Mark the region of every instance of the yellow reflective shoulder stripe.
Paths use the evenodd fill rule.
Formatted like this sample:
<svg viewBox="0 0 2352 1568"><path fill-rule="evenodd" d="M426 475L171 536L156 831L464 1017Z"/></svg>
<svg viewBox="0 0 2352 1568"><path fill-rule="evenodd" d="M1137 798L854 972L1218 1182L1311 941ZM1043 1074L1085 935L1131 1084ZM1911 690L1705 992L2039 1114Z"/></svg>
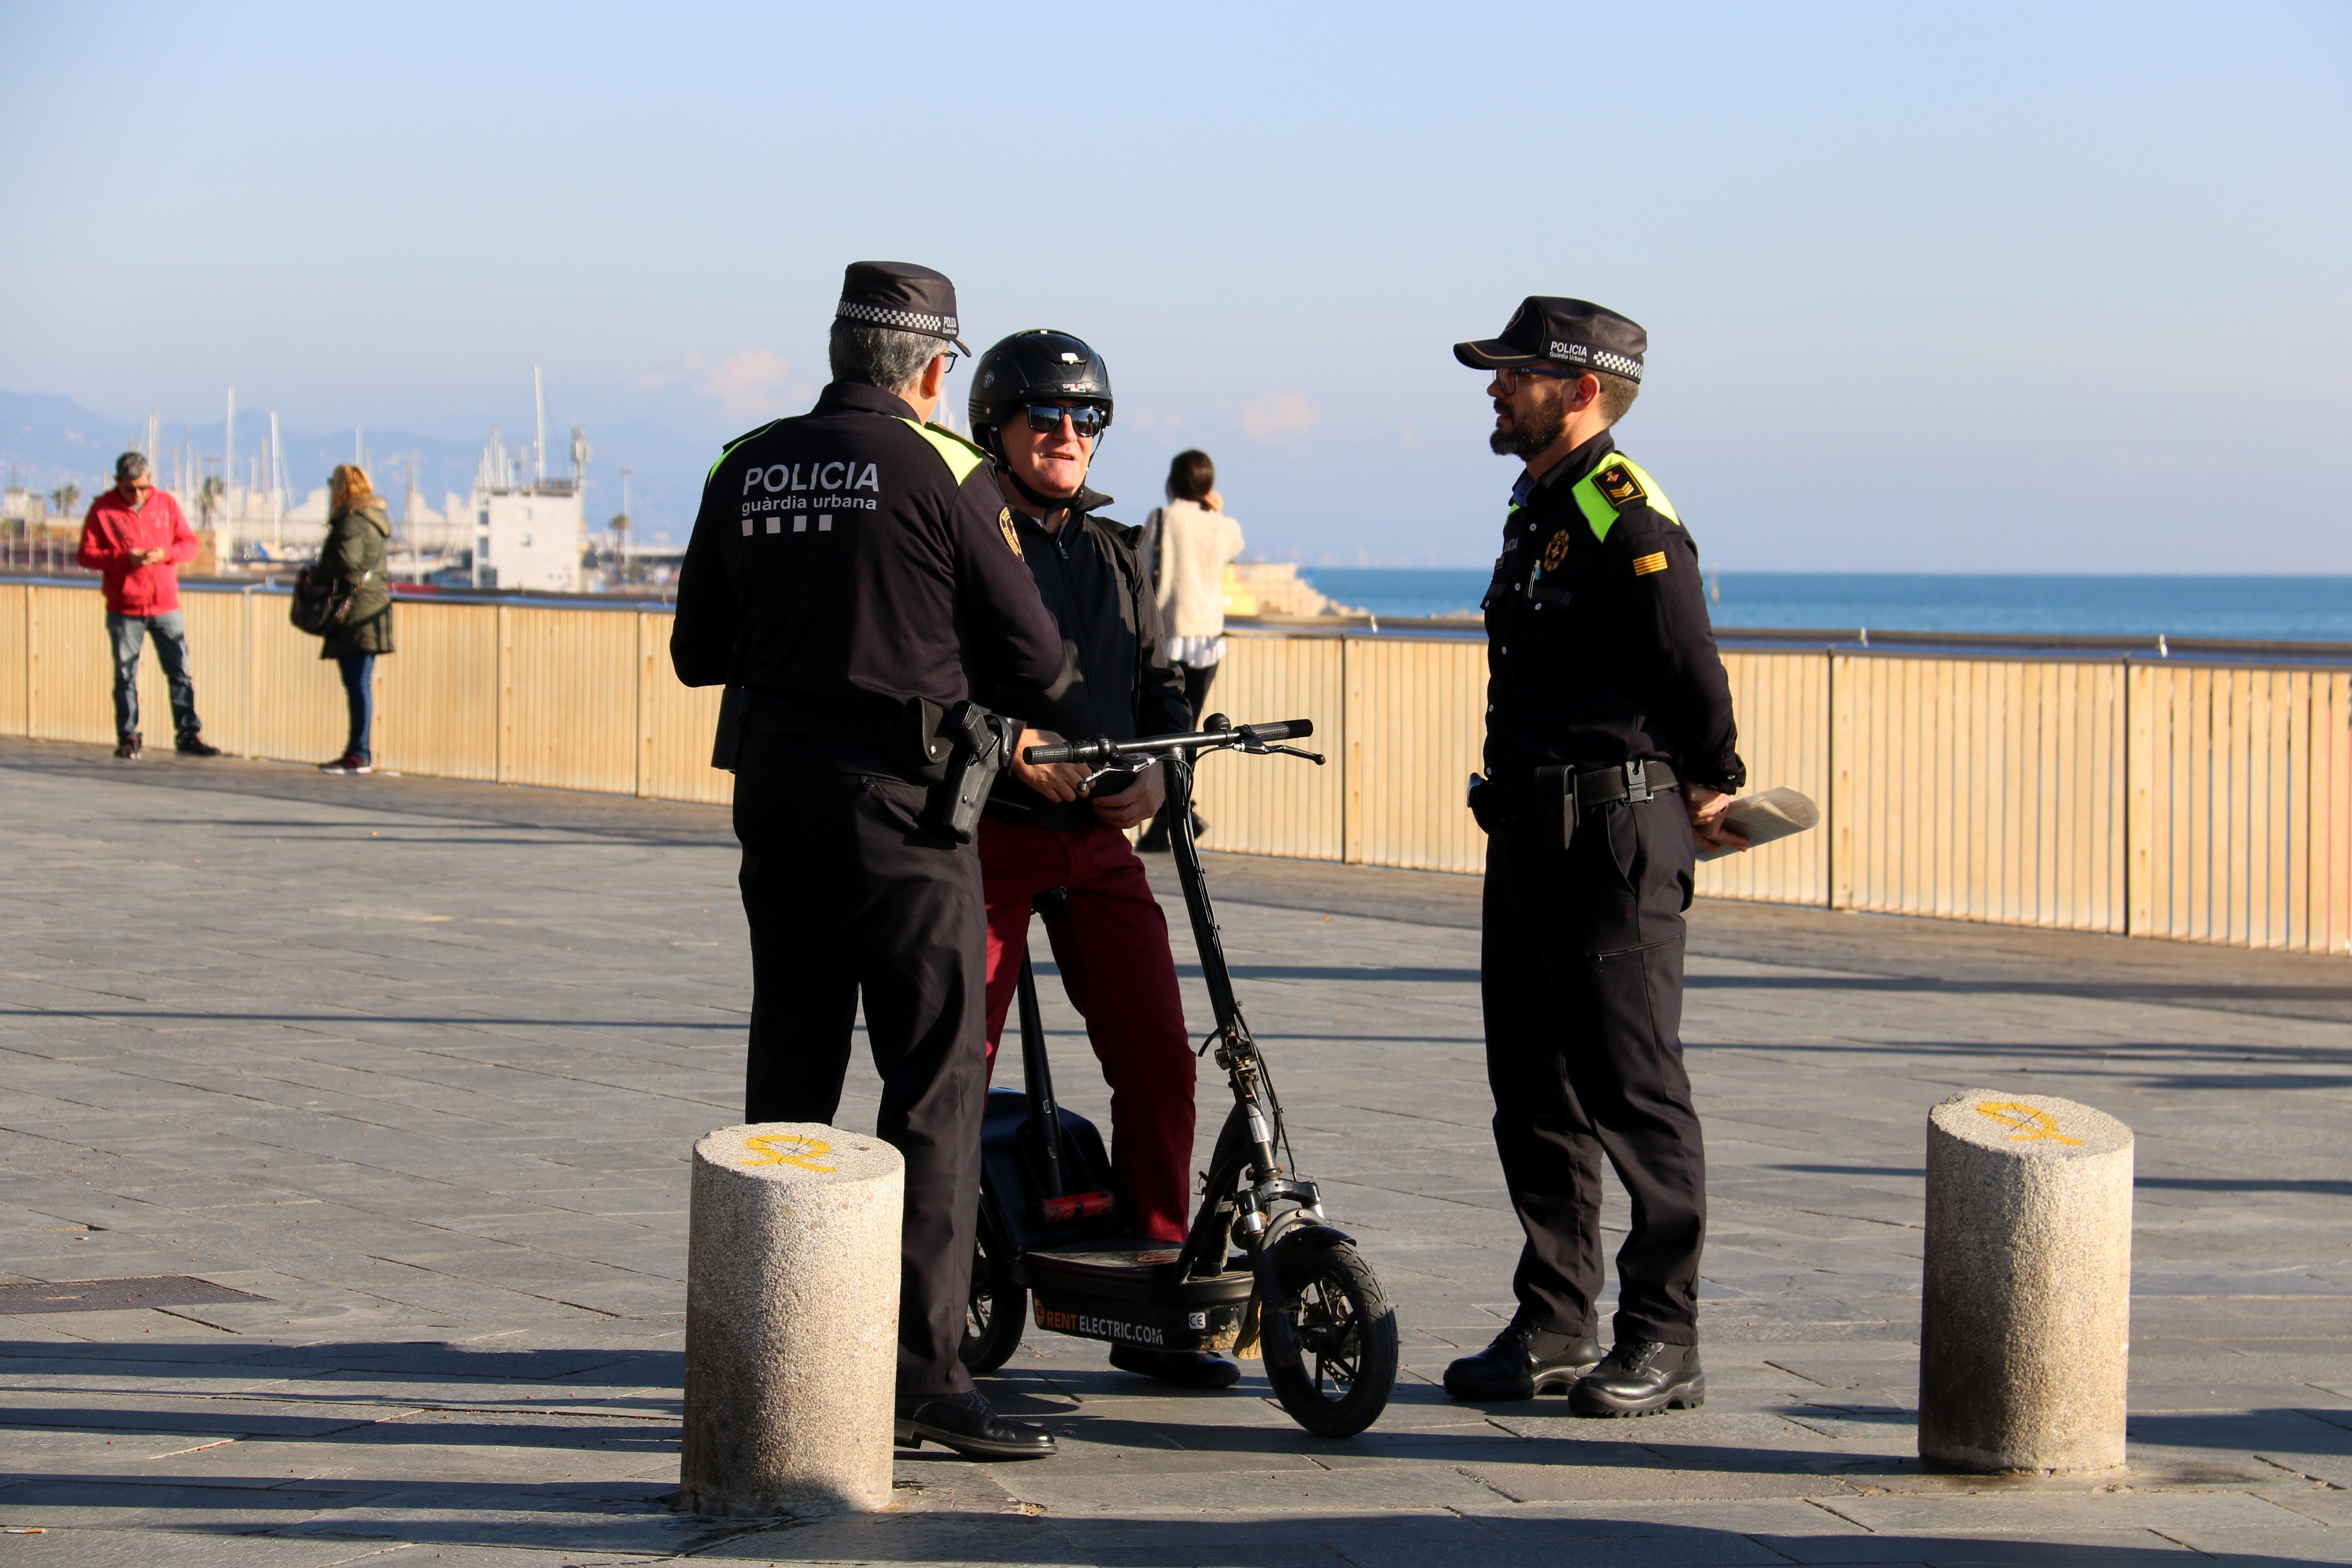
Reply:
<svg viewBox="0 0 2352 1568"><path fill-rule="evenodd" d="M724 447L719 458L715 459L706 474L706 489L715 476L717 469L734 451L770 427L763 426L759 430L749 433Z"/></svg>
<svg viewBox="0 0 2352 1568"><path fill-rule="evenodd" d="M950 432L909 419L902 419L906 425L936 450L948 466L955 482L959 485L964 482L973 470L988 461L986 452Z"/></svg>
<svg viewBox="0 0 2352 1568"><path fill-rule="evenodd" d="M1601 476L1618 467L1628 470L1638 483L1649 508L1677 526L1681 526L1679 516L1646 470L1622 454L1613 454L1573 487L1572 494L1597 540L1604 541L1618 517L1618 509L1602 495L1597 482Z"/></svg>

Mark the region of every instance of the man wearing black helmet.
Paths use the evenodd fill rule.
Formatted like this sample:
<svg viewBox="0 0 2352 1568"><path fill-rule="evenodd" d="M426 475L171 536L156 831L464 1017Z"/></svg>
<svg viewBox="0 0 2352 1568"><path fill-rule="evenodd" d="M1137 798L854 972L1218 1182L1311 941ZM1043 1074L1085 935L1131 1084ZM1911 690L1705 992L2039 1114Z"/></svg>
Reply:
<svg viewBox="0 0 2352 1568"><path fill-rule="evenodd" d="M982 901L977 857L929 815L938 718L969 697L970 671L1058 691L1062 637L1035 595L984 453L929 423L960 343L952 284L940 273L907 263L850 265L830 337L833 379L808 415L771 422L730 443L710 471L681 573L671 649L677 677L688 686L727 685L743 715L722 733L720 763L737 772L733 810L754 964L745 1121L829 1123L838 1109L859 1002L883 1089L877 1132L906 1157L896 1415L899 1441L930 1439L973 1457L1013 1459L1052 1454L1055 1440L1039 1426L996 1418L960 1361L975 1242L985 1073Z"/></svg>
<svg viewBox="0 0 2352 1568"><path fill-rule="evenodd" d="M1165 919L1124 829L1151 819L1166 795L1157 765L1121 785L1087 788L1087 769L1015 763L992 795L979 837L989 910L989 1036L992 1061L1015 988L1033 906L1040 895L1061 890L1044 913L1057 965L1111 1087L1113 1177L1123 1215L1136 1234L1181 1244L1187 1231L1196 1062L1184 1022ZM999 460L998 481L1031 574L1075 655L1076 681L1055 694L1016 679L991 689L983 700L1030 725L1024 746L1068 737L1129 737L1187 731L1192 722L1181 676L1167 661L1155 591L1137 556L1140 532L1099 515L1111 499L1085 486L1088 466L1115 406L1106 364L1084 341L1062 332L1031 330L999 342L975 366L969 414L974 437ZM1118 1345L1109 1352L1114 1366L1189 1386L1222 1388L1238 1380L1238 1367L1216 1355Z"/></svg>
<svg viewBox="0 0 2352 1568"><path fill-rule="evenodd" d="M1709 626L1694 543L1654 478L1615 449L1610 431L1634 401L1643 373L1647 336L1634 321L1582 300L1529 297L1497 339L1456 345L1462 363L1493 372L1494 451L1523 460L1485 610L1490 644L1486 773L1472 780L1471 808L1490 836L1483 921L1482 982L1496 1148L1526 1242L1514 1282L1518 1311L1486 1351L1451 1364L1444 1385L1457 1399L1518 1399L1562 1388L1579 1415L1634 1415L1701 1405L1706 1389L1696 1345L1696 1286L1705 1222L1704 1152L1679 1042L1684 929L1696 847L1739 847L1721 819L1743 780L1728 685ZM1605 1155L1631 1197L1632 1227L1617 1256L1620 1286L1612 1351L1601 1355L1593 1305L1602 1284L1599 1181Z"/></svg>

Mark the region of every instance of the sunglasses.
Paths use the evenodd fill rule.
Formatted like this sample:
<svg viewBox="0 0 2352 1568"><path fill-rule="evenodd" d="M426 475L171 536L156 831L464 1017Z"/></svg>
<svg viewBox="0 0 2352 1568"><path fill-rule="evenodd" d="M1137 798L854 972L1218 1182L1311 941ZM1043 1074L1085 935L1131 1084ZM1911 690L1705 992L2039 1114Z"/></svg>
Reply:
<svg viewBox="0 0 2352 1568"><path fill-rule="evenodd" d="M1527 366L1500 368L1495 374L1507 395L1516 391L1521 378L1538 377L1559 380L1579 380L1587 373L1583 370L1561 369Z"/></svg>
<svg viewBox="0 0 2352 1568"><path fill-rule="evenodd" d="M1057 433L1064 419L1068 419L1076 435L1086 439L1098 437L1110 421L1110 412L1095 405L1066 405L1045 404L1026 405L1027 424L1033 431L1043 434Z"/></svg>

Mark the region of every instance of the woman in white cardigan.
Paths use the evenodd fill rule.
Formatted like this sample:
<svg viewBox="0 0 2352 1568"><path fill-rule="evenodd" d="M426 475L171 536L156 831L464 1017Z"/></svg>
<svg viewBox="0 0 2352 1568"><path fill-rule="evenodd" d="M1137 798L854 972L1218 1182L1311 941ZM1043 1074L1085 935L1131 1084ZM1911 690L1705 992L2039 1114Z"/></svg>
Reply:
<svg viewBox="0 0 2352 1568"><path fill-rule="evenodd" d="M1156 542L1156 584L1169 659L1181 676L1195 725L1204 711L1205 697L1223 655L1223 569L1241 553L1244 542L1239 524L1223 512L1212 460L1203 451L1187 450L1173 458L1166 487L1167 503L1147 518L1146 533ZM1169 846L1164 811L1139 840L1139 849L1165 850ZM1205 826L1195 813L1195 832Z"/></svg>

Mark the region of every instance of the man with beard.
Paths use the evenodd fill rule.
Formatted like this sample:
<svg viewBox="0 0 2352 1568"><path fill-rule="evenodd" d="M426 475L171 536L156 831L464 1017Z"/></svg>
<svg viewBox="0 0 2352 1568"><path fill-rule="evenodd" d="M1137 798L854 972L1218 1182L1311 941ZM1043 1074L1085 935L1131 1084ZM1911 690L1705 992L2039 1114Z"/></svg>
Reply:
<svg viewBox="0 0 2352 1568"><path fill-rule="evenodd" d="M1472 781L1470 805L1490 837L1483 914L1482 986L1497 1152L1526 1242L1515 1278L1516 1316L1486 1351L1451 1364L1444 1385L1456 1399L1505 1400L1566 1389L1579 1415L1634 1415L1703 1404L1705 1385L1696 1346L1696 1285L1705 1224L1704 1153L1678 1039L1685 926L1696 847L1743 847L1722 819L1743 779L1727 678L1712 637L1694 544L1654 479L1616 450L1609 431L1633 404L1642 377L1647 334L1630 319L1581 300L1529 297L1496 339L1456 345L1462 363L1493 371L1494 451L1524 460L1486 603L1490 672L1485 773ZM1632 1228L1617 1257L1620 1294L1608 1355L1594 1339L1601 1286L1600 1166L1604 1154L1631 1197Z"/></svg>

